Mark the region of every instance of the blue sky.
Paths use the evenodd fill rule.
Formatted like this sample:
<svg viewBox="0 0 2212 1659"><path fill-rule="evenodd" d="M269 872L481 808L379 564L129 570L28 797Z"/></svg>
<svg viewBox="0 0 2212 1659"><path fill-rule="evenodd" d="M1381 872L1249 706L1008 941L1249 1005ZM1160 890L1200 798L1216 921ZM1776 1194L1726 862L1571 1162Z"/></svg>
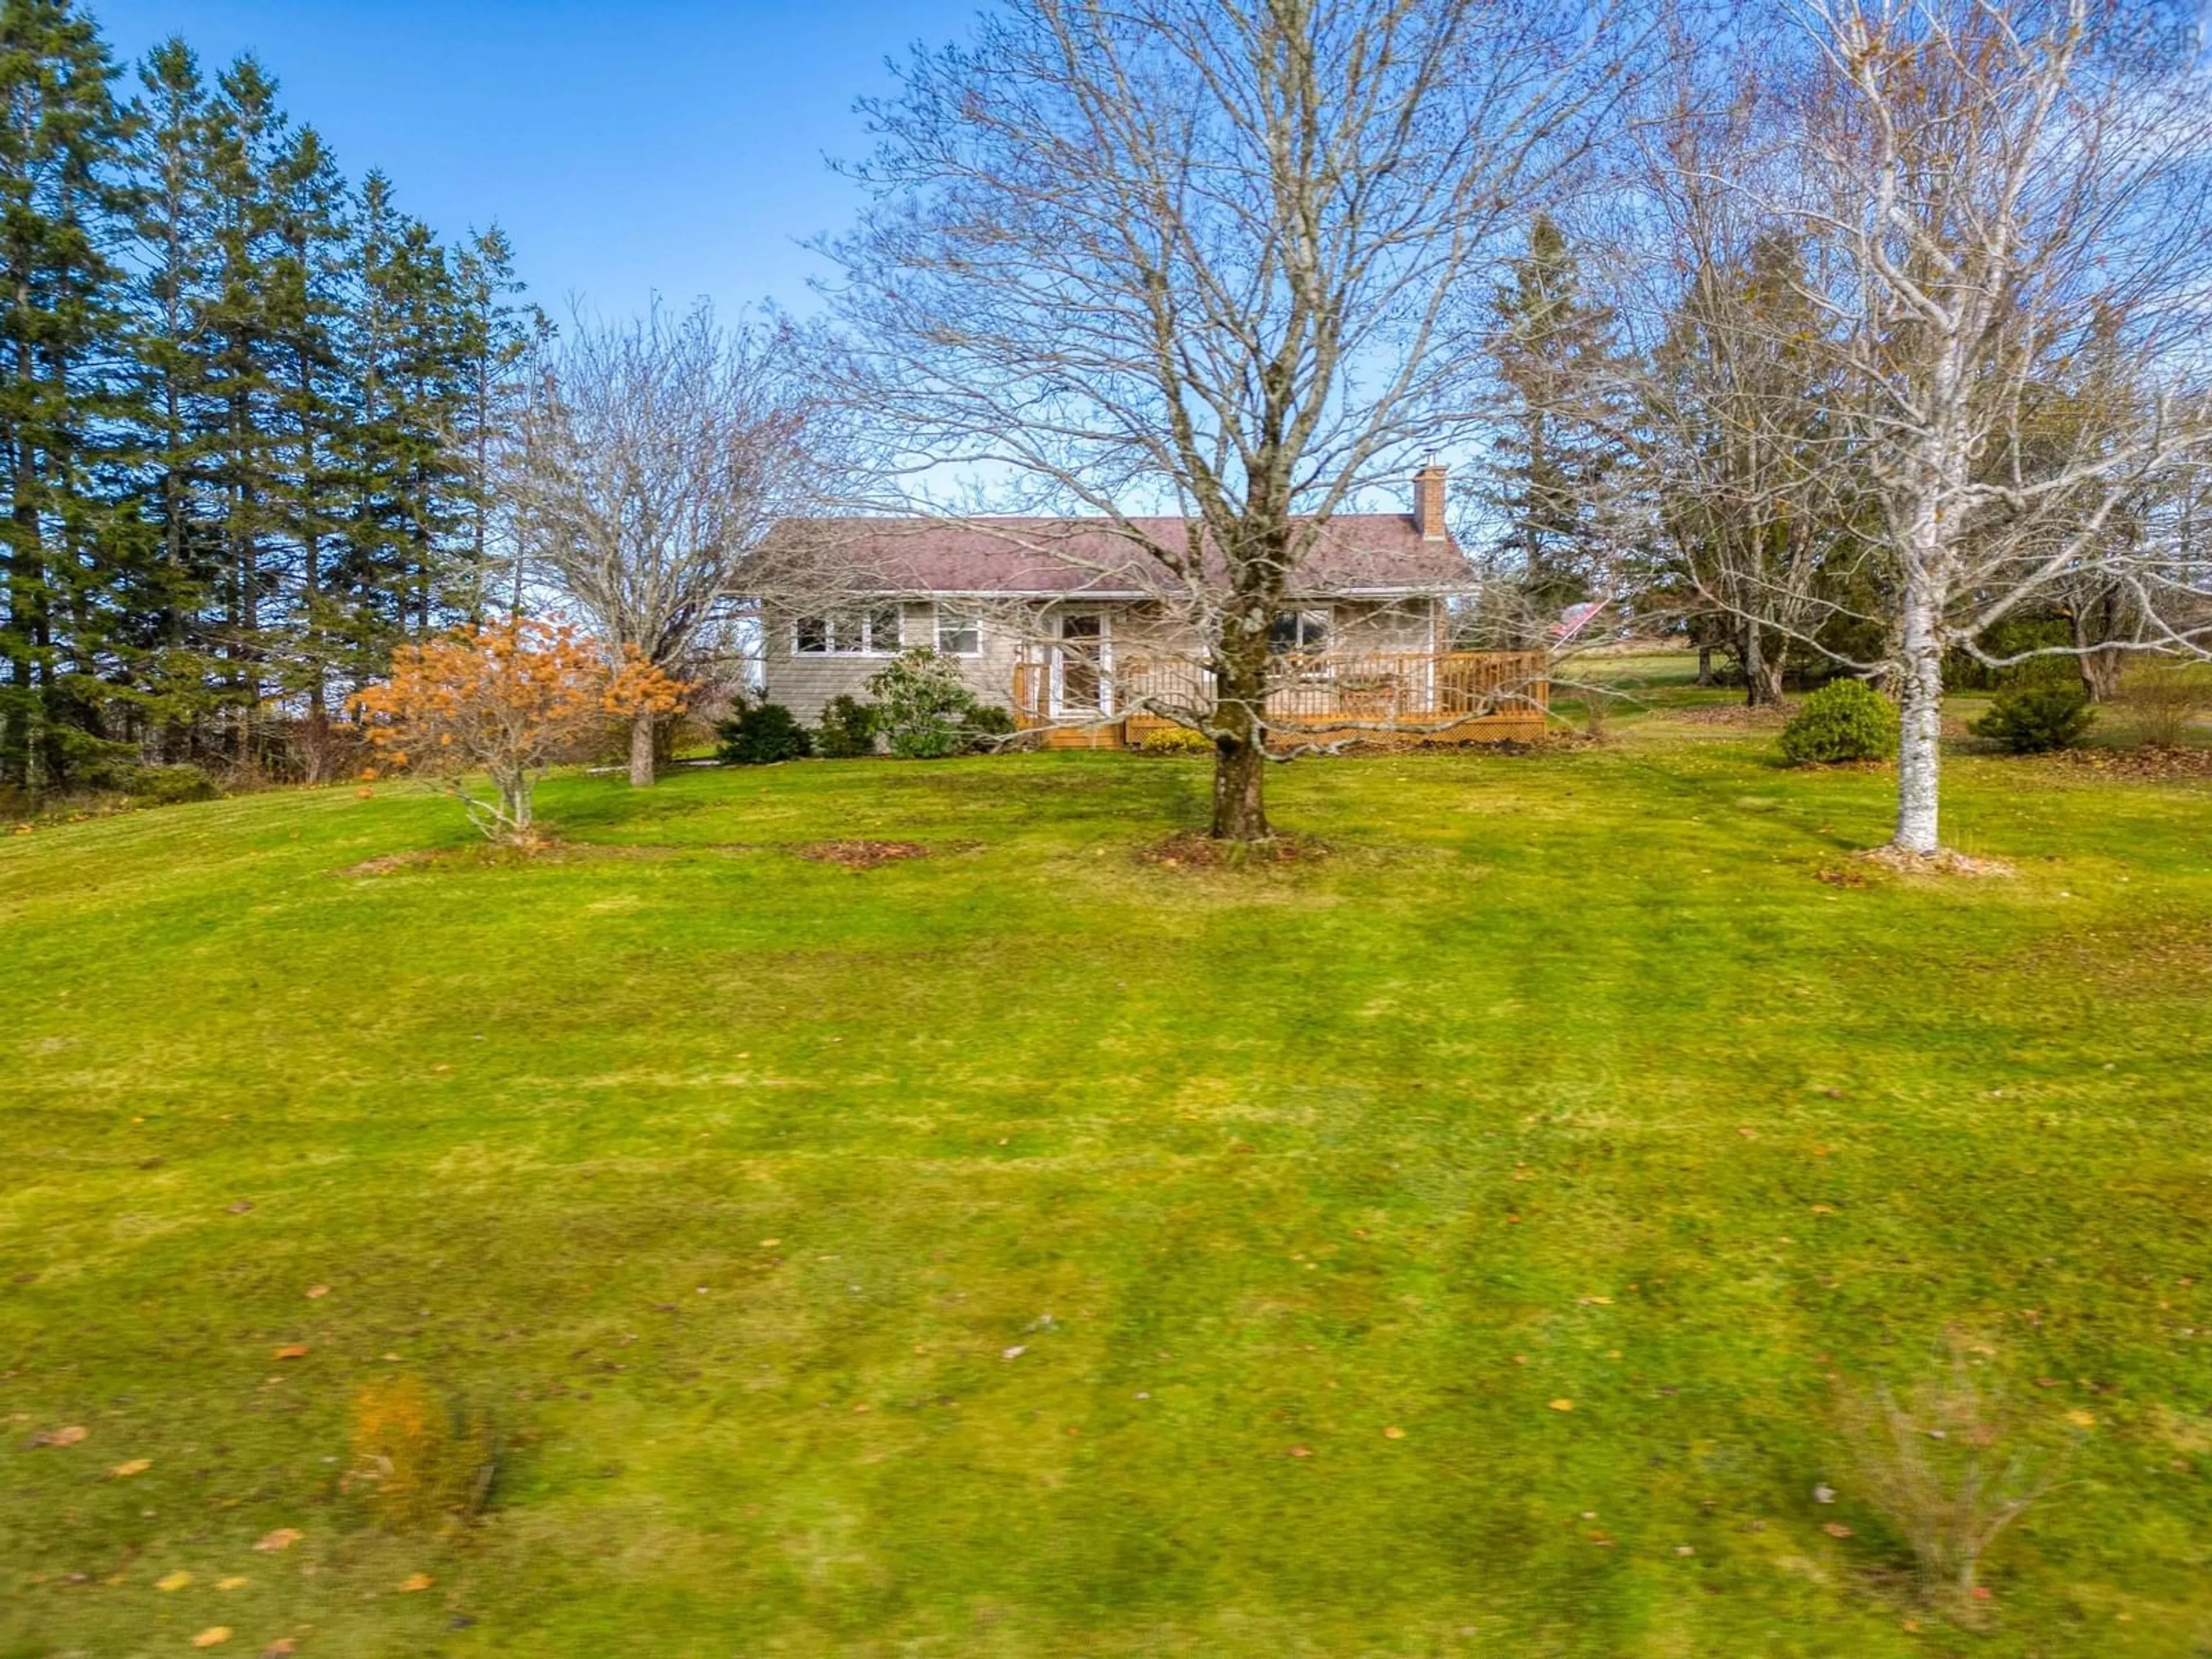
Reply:
<svg viewBox="0 0 2212 1659"><path fill-rule="evenodd" d="M805 309L806 277L821 268L798 241L847 220L859 198L822 158L860 154L866 141L852 101L889 85L883 62L917 40L933 44L964 36L979 0L817 0L811 5L757 0L642 0L630 5L530 0L90 0L113 52L127 62L169 33L184 34L210 71L250 49L280 81L289 112L320 129L350 178L380 166L394 179L402 204L448 237L497 219L513 239L532 298L562 316L571 293L610 315L641 308L654 292L679 305L703 294L731 311L767 297Z"/></svg>

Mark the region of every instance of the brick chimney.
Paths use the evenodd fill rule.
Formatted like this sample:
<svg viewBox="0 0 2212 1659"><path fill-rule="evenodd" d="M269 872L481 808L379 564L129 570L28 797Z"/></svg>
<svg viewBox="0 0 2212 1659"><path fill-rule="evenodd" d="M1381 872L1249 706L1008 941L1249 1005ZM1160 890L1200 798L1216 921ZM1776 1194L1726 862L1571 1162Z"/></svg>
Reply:
<svg viewBox="0 0 2212 1659"><path fill-rule="evenodd" d="M1421 469L1414 474L1414 520L1424 541L1442 541L1447 538L1445 505L1447 471L1431 453Z"/></svg>

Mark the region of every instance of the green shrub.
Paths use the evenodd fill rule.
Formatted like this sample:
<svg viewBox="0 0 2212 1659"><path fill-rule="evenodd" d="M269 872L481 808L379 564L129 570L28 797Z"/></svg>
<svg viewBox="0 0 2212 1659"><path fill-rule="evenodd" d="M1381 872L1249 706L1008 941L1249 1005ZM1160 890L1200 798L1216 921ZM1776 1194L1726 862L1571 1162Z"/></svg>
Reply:
<svg viewBox="0 0 2212 1659"><path fill-rule="evenodd" d="M1213 745L1202 733L1181 726L1164 726L1148 731L1139 741L1139 747L1141 753L1162 756L1189 756L1210 753Z"/></svg>
<svg viewBox="0 0 2212 1659"><path fill-rule="evenodd" d="M815 747L823 757L836 759L866 757L875 754L878 712L874 706L843 693L828 700L815 733Z"/></svg>
<svg viewBox="0 0 2212 1659"><path fill-rule="evenodd" d="M768 764L808 757L814 746L809 734L784 705L772 702L749 703L740 700L730 718L717 725L718 757L723 763L740 765Z"/></svg>
<svg viewBox="0 0 2212 1659"><path fill-rule="evenodd" d="M2000 693L1987 713L1972 726L1975 734L1994 740L2013 754L2033 754L2068 748L2078 741L2095 718L2085 690L2077 682L2030 684Z"/></svg>
<svg viewBox="0 0 2212 1659"><path fill-rule="evenodd" d="M2134 738L2139 743L2161 748L2179 748L2197 718L2212 707L2212 679L2201 668L2179 664L2140 664L2128 670L2112 701L2124 712Z"/></svg>
<svg viewBox="0 0 2212 1659"><path fill-rule="evenodd" d="M1898 741L1898 714L1892 702L1862 681L1837 680L1809 694L1785 724L1780 739L1783 756L1792 765L1835 763L1882 759L1894 753Z"/></svg>
<svg viewBox="0 0 2212 1659"><path fill-rule="evenodd" d="M1016 720L1009 710L998 705L977 702L970 711L965 721L966 739L965 748L971 752L996 752L1002 745L998 740L1012 735L1017 730Z"/></svg>
<svg viewBox="0 0 2212 1659"><path fill-rule="evenodd" d="M870 678L867 688L876 702L877 726L894 755L907 759L941 758L973 746L973 722L980 706L961 678L956 664L927 647L906 651Z"/></svg>

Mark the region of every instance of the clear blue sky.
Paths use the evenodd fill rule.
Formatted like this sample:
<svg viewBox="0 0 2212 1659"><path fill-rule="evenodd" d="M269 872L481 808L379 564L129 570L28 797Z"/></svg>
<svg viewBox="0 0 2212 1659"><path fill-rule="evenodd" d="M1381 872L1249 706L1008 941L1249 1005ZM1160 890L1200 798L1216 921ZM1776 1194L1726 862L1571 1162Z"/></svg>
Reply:
<svg viewBox="0 0 2212 1659"><path fill-rule="evenodd" d="M853 100L889 86L883 62L914 42L963 39L981 0L633 0L633 4L529 0L90 0L115 56L128 63L168 33L183 34L210 72L250 49L278 79L293 118L317 125L352 179L377 166L392 176L403 206L450 238L497 219L513 239L532 298L563 316L570 293L609 315L641 308L654 292L679 305L703 294L731 311L767 297L802 310L818 262L796 244L848 218L859 198L824 167L823 155L855 156L866 144Z"/></svg>

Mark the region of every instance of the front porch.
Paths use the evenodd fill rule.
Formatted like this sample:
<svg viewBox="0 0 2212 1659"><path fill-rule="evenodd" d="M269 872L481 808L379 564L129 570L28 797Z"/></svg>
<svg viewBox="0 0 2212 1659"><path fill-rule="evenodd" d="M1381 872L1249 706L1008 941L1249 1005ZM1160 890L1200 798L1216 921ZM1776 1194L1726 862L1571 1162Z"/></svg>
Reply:
<svg viewBox="0 0 2212 1659"><path fill-rule="evenodd" d="M1395 744L1529 740L1543 734L1548 703L1548 658L1543 652L1510 653L1327 653L1284 655L1265 710L1269 727L1291 742ZM1018 729L1038 731L1047 748L1138 748L1149 732L1178 726L1170 711L1198 715L1212 706L1211 679L1201 665L1186 658L1130 653L1116 662L1088 641L1032 647L1014 665L1012 703Z"/></svg>

